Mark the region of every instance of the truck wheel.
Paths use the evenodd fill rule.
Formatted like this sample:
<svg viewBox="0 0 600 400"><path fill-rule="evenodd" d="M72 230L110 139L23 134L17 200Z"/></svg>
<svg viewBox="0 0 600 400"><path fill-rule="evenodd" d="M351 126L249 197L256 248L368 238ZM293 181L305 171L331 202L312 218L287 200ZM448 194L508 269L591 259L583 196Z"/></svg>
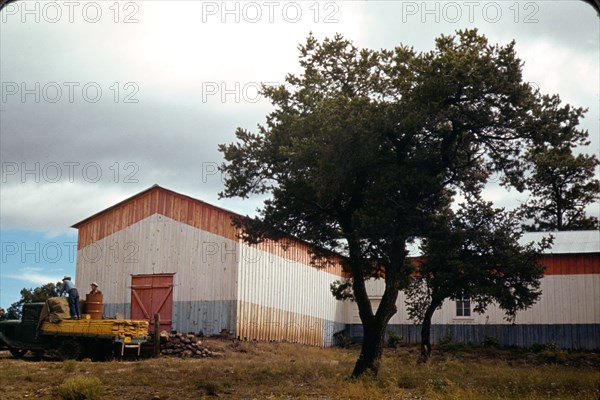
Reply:
<svg viewBox="0 0 600 400"><path fill-rule="evenodd" d="M97 361L110 361L114 359L114 353L112 343L107 341L101 341L99 342L94 342L92 347L90 345L91 359Z"/></svg>
<svg viewBox="0 0 600 400"><path fill-rule="evenodd" d="M82 352L82 345L78 341L74 340L65 340L59 344L57 349L59 357L63 360L77 359L81 356Z"/></svg>
<svg viewBox="0 0 600 400"><path fill-rule="evenodd" d="M34 357L40 359L44 356L45 352L44 350L33 350L32 352Z"/></svg>
<svg viewBox="0 0 600 400"><path fill-rule="evenodd" d="M25 349L9 348L9 350L12 356L16 358L21 358L25 356L29 350Z"/></svg>

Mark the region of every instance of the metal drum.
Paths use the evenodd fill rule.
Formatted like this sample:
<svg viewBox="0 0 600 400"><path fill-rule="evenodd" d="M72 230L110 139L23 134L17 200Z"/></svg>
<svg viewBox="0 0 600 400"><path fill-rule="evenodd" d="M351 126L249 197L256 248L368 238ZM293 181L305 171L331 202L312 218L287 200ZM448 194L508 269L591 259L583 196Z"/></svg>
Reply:
<svg viewBox="0 0 600 400"><path fill-rule="evenodd" d="M89 314L93 320L102 320L102 314L103 294L86 294L86 314Z"/></svg>

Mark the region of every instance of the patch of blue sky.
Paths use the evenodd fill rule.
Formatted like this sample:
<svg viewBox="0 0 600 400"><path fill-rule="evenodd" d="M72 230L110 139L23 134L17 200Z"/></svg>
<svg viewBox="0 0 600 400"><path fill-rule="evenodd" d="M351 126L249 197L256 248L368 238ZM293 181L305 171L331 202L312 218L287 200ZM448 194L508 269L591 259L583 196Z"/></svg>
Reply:
<svg viewBox="0 0 600 400"><path fill-rule="evenodd" d="M55 283L61 281L64 275L74 276L75 272L77 245L77 236L75 231L71 234L49 235L45 232L28 230L11 230L0 230L0 306L6 308L20 299L20 291L24 288L34 288L50 282Z"/></svg>

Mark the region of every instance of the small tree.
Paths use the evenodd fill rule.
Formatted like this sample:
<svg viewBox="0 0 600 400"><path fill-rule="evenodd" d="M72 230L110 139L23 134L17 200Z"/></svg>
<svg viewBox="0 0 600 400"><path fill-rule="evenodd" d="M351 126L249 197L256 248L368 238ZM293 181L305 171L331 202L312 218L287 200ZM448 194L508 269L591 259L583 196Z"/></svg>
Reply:
<svg viewBox="0 0 600 400"><path fill-rule="evenodd" d="M22 315L22 308L23 304L37 302L45 302L48 298L57 296L59 291L62 286L62 282L57 282L56 284L52 283L48 283L34 289L29 288L24 288L20 291L21 299L10 306L7 311L7 315L9 319L20 319Z"/></svg>
<svg viewBox="0 0 600 400"><path fill-rule="evenodd" d="M519 221L511 214L501 209L494 209L491 204L476 197L461 205L460 211L455 213L450 209L446 209L434 216L434 220L427 235L422 242L423 260L417 267L417 271L406 293L409 317L422 323L421 334L421 360L426 361L431 355L430 329L433 314L447 299L454 300L467 297L475 304L474 311L482 313L493 302L506 312L507 319L514 320L517 311L528 308L536 302L541 293L539 288L544 269L538 262L539 253L549 246L550 242L545 240L538 244L531 243L523 246L519 244L520 234L517 226Z"/></svg>
<svg viewBox="0 0 600 400"><path fill-rule="evenodd" d="M574 151L578 146L589 146L588 131L576 129L585 109L560 106L559 96L543 96L539 106L535 110L537 117L532 128L535 133L535 144L525 153L526 169L524 176L516 178L518 189L530 191L532 198L520 207L521 217L530 221L523 228L532 231L575 230L598 229L598 217L586 215L585 209L600 198L600 181L595 178L595 170L600 164L595 155L579 154L575 156Z"/></svg>

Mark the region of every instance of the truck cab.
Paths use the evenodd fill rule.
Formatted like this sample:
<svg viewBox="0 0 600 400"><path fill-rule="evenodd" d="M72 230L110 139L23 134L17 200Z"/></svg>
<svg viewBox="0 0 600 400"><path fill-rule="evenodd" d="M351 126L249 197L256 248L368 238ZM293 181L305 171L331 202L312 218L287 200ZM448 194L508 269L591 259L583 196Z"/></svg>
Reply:
<svg viewBox="0 0 600 400"><path fill-rule="evenodd" d="M28 350L43 350L45 338L38 336L38 327L40 316L44 303L30 303L23 305L22 320L8 320L0 321L0 343L3 347L7 347L15 357L20 357L26 354Z"/></svg>

